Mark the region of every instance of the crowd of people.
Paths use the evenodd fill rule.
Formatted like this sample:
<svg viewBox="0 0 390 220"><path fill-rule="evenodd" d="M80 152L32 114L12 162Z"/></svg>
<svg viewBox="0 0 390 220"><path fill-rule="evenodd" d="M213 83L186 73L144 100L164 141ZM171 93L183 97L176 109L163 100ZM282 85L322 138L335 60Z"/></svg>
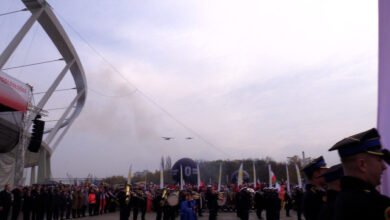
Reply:
<svg viewBox="0 0 390 220"><path fill-rule="evenodd" d="M265 184L256 186L244 184L239 187L234 184L227 187L223 187L221 191L217 191L215 185L200 187L189 185L185 185L183 190L179 190L177 185L172 185L162 189L153 184L147 185L137 185L132 188L128 185L113 187L102 184L98 186L86 183L82 185L69 185L65 184L47 185L37 185L21 187L16 187L11 190L8 184L0 193L0 220L18 220L20 215L23 220L51 220L72 219L109 213L119 211L120 220L137 219L145 219L146 213L152 211L156 212L156 220L169 220L179 218L183 220L193 220L202 216L207 210L209 219L217 219L218 212L236 212L237 218L248 219L250 210L255 210L260 220L265 210L267 219L279 219L280 208L284 205L287 210L291 209L293 204L300 204L297 200L291 199L288 193L281 194L276 188L269 187ZM292 195L294 199L299 199L302 191L297 188Z"/></svg>
<svg viewBox="0 0 390 220"><path fill-rule="evenodd" d="M87 183L80 185L34 185L30 187L16 187L11 191L7 184L0 193L0 220L16 220L21 213L24 220L45 220L73 219L87 216L100 215L119 210L120 220L128 220L132 216L133 220L140 219L145 220L146 212L151 211L156 212L156 220L173 220L177 218L184 220L197 220L207 210L209 220L214 220L218 218L218 212L225 211L235 212L238 219L249 220L249 212L255 212L258 219L279 220L281 211L285 209L287 218L291 216L290 210L294 209L298 220L303 216L305 220L365 220L369 219L378 220L385 220L390 219L390 198L380 194L377 188L381 183L381 176L386 167L385 162L390 163L390 152L382 148L379 133L375 128L344 139L334 145L330 150L338 150L342 163L326 169L326 163L321 155L303 168L306 178L305 188L295 187L289 192L284 184L278 188L265 184L257 185L249 185L245 183L239 186L232 184L218 191L216 186L201 186L185 185L183 190L179 190L177 185L169 186L162 189L154 184L133 186L125 184L115 188L102 184L98 186Z"/></svg>
<svg viewBox="0 0 390 220"><path fill-rule="evenodd" d="M116 207L115 196L115 191L111 188L107 187L83 186L67 185L60 184L56 185L34 185L30 187L15 187L11 192L9 185L5 186L3 191L0 192L0 219L5 220L10 216L12 220L16 220L20 214L22 215L24 220L47 219L66 219L97 215L115 211Z"/></svg>

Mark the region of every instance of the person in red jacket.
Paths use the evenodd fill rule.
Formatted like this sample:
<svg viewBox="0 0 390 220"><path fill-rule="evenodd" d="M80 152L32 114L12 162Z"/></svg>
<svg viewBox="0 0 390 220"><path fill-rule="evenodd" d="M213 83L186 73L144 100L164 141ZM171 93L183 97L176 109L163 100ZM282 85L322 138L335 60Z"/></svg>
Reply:
<svg viewBox="0 0 390 220"><path fill-rule="evenodd" d="M89 216L95 215L96 198L95 190L93 189L92 188L88 196L89 213Z"/></svg>

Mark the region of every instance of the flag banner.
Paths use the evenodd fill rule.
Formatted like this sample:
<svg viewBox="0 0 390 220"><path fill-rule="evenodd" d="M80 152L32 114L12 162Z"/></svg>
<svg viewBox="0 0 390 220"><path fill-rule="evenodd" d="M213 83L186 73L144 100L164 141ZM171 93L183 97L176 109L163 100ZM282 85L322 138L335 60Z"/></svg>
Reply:
<svg viewBox="0 0 390 220"><path fill-rule="evenodd" d="M197 181L198 189L199 191L202 186L200 175L199 161L197 164Z"/></svg>
<svg viewBox="0 0 390 220"><path fill-rule="evenodd" d="M162 157L161 160L160 175L160 189L163 189L164 187L164 157Z"/></svg>
<svg viewBox="0 0 390 220"><path fill-rule="evenodd" d="M288 163L286 163L286 172L287 180L286 184L287 192L290 196L291 195L290 186L290 180L288 167Z"/></svg>
<svg viewBox="0 0 390 220"><path fill-rule="evenodd" d="M128 173L127 184L130 185L131 184L132 174L132 165L130 165Z"/></svg>
<svg viewBox="0 0 390 220"><path fill-rule="evenodd" d="M243 163L241 163L238 173L237 184L237 186L241 186L243 183Z"/></svg>
<svg viewBox="0 0 390 220"><path fill-rule="evenodd" d="M297 164L295 164L296 171L297 175L298 185L301 190L303 186L302 185L302 181L300 173L300 170Z"/></svg>
<svg viewBox="0 0 390 220"><path fill-rule="evenodd" d="M271 164L268 165L269 171L269 187L272 187L276 182L276 177L271 168Z"/></svg>
<svg viewBox="0 0 390 220"><path fill-rule="evenodd" d="M180 165L180 190L183 190L184 186L183 171L182 165Z"/></svg>
<svg viewBox="0 0 390 220"><path fill-rule="evenodd" d="M253 161L253 186L255 189L257 184L256 183L257 178L256 175L255 161Z"/></svg>
<svg viewBox="0 0 390 220"><path fill-rule="evenodd" d="M221 185L222 171L222 161L220 164L219 171L218 184L217 191L219 192L221 189Z"/></svg>
<svg viewBox="0 0 390 220"><path fill-rule="evenodd" d="M385 148L390 149L390 61L389 63L390 57L390 1L386 0L379 0L379 38L378 77L378 116L377 123L378 129L381 135L382 144ZM385 195L390 196L390 169L388 169L384 172L381 189Z"/></svg>

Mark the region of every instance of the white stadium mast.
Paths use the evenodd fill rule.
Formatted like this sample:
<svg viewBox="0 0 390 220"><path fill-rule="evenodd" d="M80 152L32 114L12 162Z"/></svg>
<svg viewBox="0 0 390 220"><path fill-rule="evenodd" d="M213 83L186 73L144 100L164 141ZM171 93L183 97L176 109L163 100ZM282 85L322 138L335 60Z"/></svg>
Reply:
<svg viewBox="0 0 390 220"><path fill-rule="evenodd" d="M38 183L42 183L51 177L51 173L50 158L58 145L74 121L78 116L82 110L86 99L87 82L81 62L69 38L48 3L44 0L21 0L31 15L9 43L0 55L0 78L5 80L0 80L0 95L11 98L7 100L0 99L0 125L2 131L6 131L10 134L16 133L19 140L9 144L9 135L0 135L0 187L7 183L14 185L22 185L24 168L31 168L31 183L35 183L35 168L38 167ZM12 97L18 97L20 96L11 96L27 90L31 93L31 87L23 88L27 83L22 79L16 79L6 73L7 68L4 67L32 27L37 21L50 39L62 57L60 60L65 62L63 68L45 92L41 98L37 101L36 105L32 105L30 96L24 99L12 100ZM64 110L54 125L48 129L42 130L43 141L39 140L39 145L34 147L31 151L32 136L30 138L30 129L33 124L33 137L36 127L35 120L42 121L36 116L46 114L45 107L60 84L68 74L73 80L76 93ZM14 121L10 124L7 120L7 114L13 115L17 113L21 115L21 121ZM17 109L15 104L16 102L27 105L26 109Z"/></svg>

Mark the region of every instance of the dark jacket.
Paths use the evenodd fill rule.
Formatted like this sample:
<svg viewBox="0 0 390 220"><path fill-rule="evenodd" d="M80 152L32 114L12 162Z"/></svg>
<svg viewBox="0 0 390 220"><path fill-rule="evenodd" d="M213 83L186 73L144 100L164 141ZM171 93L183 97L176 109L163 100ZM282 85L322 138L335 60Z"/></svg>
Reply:
<svg viewBox="0 0 390 220"><path fill-rule="evenodd" d="M303 196L303 212L305 219L306 220L317 220L322 206L323 206L325 199L325 191L323 191L311 184L307 184L306 186L306 190Z"/></svg>
<svg viewBox="0 0 390 220"><path fill-rule="evenodd" d="M320 214L318 219L321 220L333 220L334 216L335 206L336 199L339 192L334 190L327 190L326 196L327 196L326 202L321 209Z"/></svg>
<svg viewBox="0 0 390 220"><path fill-rule="evenodd" d="M342 189L337 198L335 204L337 208L335 211L335 220L353 219L354 220L364 220L368 219L373 220L384 220L390 217L390 198L380 194L375 188L375 187L364 181L354 177L344 176L341 180L341 187Z"/></svg>

